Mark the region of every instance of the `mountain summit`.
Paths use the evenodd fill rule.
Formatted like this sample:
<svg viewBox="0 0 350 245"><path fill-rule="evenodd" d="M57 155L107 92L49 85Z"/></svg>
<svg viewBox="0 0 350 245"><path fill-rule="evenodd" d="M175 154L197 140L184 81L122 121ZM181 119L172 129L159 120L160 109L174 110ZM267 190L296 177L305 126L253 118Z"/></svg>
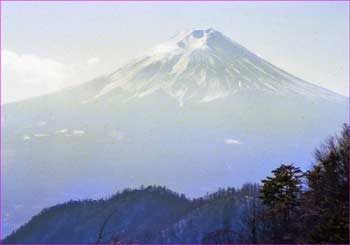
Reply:
<svg viewBox="0 0 350 245"><path fill-rule="evenodd" d="M318 99L338 100L342 97L328 90L327 90L301 80L285 72L259 57L214 29L194 30L181 32L170 40L151 49L144 55L114 72L109 77L110 82L95 95L95 99L113 92L117 88L129 92L131 97L142 97L152 94L157 91L161 91L177 99L181 105L189 101L203 103L239 93L247 93L251 95L258 93L271 93L283 96L306 96Z"/></svg>
<svg viewBox="0 0 350 245"><path fill-rule="evenodd" d="M182 54L191 55L191 53L200 50L210 50L215 51L232 57L232 56L236 57L240 56L245 52L250 52L238 44L232 41L221 33L213 29L207 29L205 30L197 30L183 31L176 35L168 41L159 45L155 47L148 53L150 56L163 54L170 55Z"/></svg>

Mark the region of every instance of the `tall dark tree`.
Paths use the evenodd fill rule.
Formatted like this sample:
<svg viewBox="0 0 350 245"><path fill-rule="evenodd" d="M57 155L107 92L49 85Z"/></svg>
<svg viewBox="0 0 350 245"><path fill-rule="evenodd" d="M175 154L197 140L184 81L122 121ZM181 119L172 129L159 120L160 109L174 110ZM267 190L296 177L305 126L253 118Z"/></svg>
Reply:
<svg viewBox="0 0 350 245"><path fill-rule="evenodd" d="M300 227L309 227L308 231L302 242L317 243L341 243L348 244L349 242L349 150L350 128L348 125L344 125L341 135L329 138L327 142L317 149L315 153L316 162L312 169L306 173L308 188L303 198L301 221Z"/></svg>
<svg viewBox="0 0 350 245"><path fill-rule="evenodd" d="M279 167L272 171L273 175L272 177L268 177L262 181L261 194L261 198L266 207L266 216L271 225L270 232L270 241L264 241L267 242L288 243L293 242L294 221L293 216L293 212L299 204L299 200L301 193L301 185L302 171L297 167L292 164L287 165L283 164Z"/></svg>
<svg viewBox="0 0 350 245"><path fill-rule="evenodd" d="M256 244L263 240L264 230L263 207L259 198L260 193L260 189L258 184L248 184L243 185L241 191L244 195L245 200L245 204L240 217L241 224L241 228L239 232L239 238L241 242L252 244Z"/></svg>

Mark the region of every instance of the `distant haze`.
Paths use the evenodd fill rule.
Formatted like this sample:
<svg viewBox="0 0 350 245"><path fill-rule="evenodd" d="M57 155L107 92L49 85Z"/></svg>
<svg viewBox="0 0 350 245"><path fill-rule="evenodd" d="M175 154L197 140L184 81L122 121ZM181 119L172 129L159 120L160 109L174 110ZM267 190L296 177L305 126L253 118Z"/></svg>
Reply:
<svg viewBox="0 0 350 245"><path fill-rule="evenodd" d="M87 3L67 2L48 3L40 2L3 2L2 7L3 16L2 23L2 104L43 94L80 83L101 75L110 73L133 57L137 56L153 46L168 39L180 30L198 28L214 28L224 33L234 40L275 65L305 80L327 88L343 95L348 95L349 52L348 47L349 14L347 2L311 3L243 3L239 2L225 3L221 2L213 3L145 3L91 2Z"/></svg>

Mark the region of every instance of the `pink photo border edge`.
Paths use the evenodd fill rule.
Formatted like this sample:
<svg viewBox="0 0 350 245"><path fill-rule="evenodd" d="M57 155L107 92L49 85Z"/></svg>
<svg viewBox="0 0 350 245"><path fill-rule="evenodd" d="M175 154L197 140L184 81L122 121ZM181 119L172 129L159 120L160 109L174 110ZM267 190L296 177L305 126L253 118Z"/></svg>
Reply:
<svg viewBox="0 0 350 245"><path fill-rule="evenodd" d="M0 126L2 122L2 105L1 101L2 87L2 32L2 2L99 2L102 4L105 2L148 2L152 3L159 2L180 2L184 3L189 2L221 2L225 3L230 2L255 2L259 3L268 2L274 2L278 3L289 2L348 2L348 23L350 23L350 0L0 0ZM1 126L0 135L0 245L1 245L2 233L2 128ZM348 30L348 60L350 60L349 53L350 55L350 30ZM348 79L348 83L350 83L350 67L349 67ZM350 124L350 109L348 115L348 124ZM350 97L350 87L347 95ZM348 174L348 183L350 182L349 180L350 172ZM350 225L349 227L349 239L350 237ZM348 154L350 159L350 148ZM349 100L349 109L350 107L350 98ZM350 195L348 192L349 198L350 203ZM181 244L184 245L192 245L190 244ZM60 245L59 243L54 245ZM250 245L249 243L244 245ZM79 245L77 244L71 244L74 245ZM151 244L154 245L159 245L157 244ZM271 245L269 244L263 244L266 245ZM350 217L347 218L350 219Z"/></svg>

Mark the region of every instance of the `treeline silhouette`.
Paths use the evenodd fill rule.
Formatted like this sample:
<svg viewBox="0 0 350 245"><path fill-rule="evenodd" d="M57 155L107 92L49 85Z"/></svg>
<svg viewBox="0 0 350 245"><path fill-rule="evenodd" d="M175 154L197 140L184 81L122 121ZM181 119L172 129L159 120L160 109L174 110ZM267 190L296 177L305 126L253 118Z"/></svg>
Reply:
<svg viewBox="0 0 350 245"><path fill-rule="evenodd" d="M2 241L2 243L75 243L105 244L130 243L193 243L214 244L247 243L251 244L262 243L284 244L289 243L318 243L349 244L349 149L350 129L349 125L344 125L340 134L329 138L316 150L311 169L304 173L296 164L284 163L272 171L270 176L255 184L248 183L239 188L224 188L200 198L192 199L161 186L142 186L138 189L126 189L106 199L77 201L72 201L45 209Z"/></svg>

